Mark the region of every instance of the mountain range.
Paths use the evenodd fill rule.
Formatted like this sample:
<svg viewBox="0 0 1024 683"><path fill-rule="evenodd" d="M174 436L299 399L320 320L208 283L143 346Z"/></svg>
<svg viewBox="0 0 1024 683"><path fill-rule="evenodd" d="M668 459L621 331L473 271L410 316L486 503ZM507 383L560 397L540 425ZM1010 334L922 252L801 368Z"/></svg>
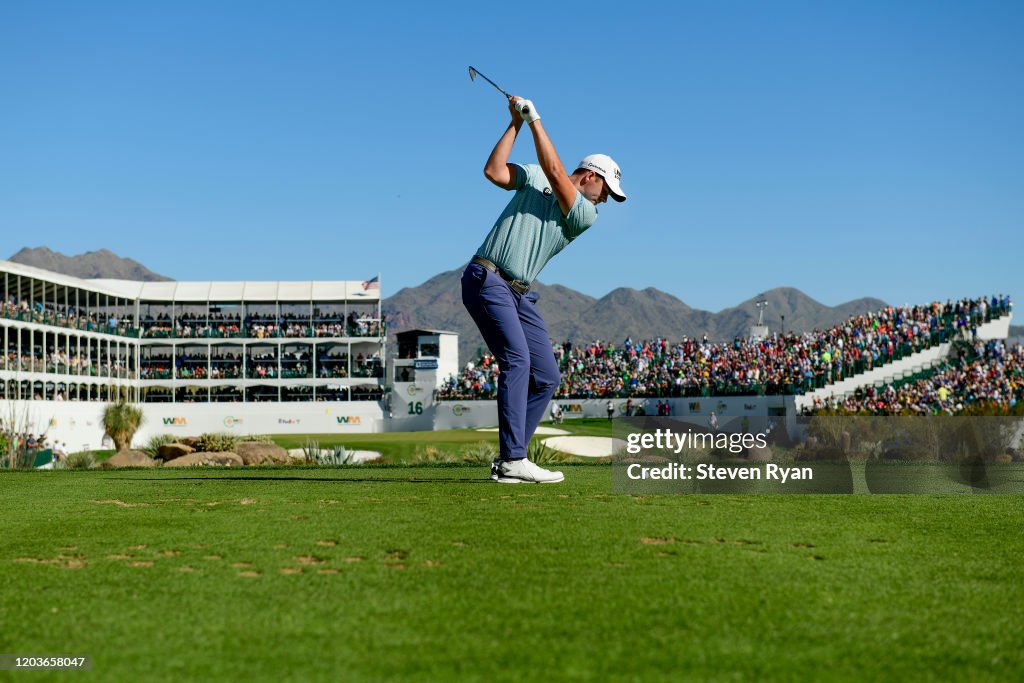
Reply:
<svg viewBox="0 0 1024 683"><path fill-rule="evenodd" d="M105 278L144 281L169 281L171 278L152 272L137 261L121 257L107 249L102 249L70 257L59 252L55 252L44 246L35 248L24 247L8 259L10 261L84 279Z"/></svg>
<svg viewBox="0 0 1024 683"><path fill-rule="evenodd" d="M583 343L600 339L619 343L628 337L637 340L660 337L675 341L685 337L707 336L713 340L727 340L748 334L751 325L757 323L756 301L767 300L764 319L770 331L802 331L833 326L851 316L877 310L887 304L876 298L862 298L832 307L822 304L795 288L781 287L760 293L737 305L715 313L694 308L674 296L654 288L643 289L617 288L598 299L561 285L534 284L539 296L539 306L553 340ZM483 341L461 302L460 268L438 274L418 286L404 288L381 302L391 330L438 329L460 334L460 357L463 362L476 358L484 348ZM106 249L70 257L43 247L22 249L8 260L82 278L112 278L149 281L166 281L171 279L151 271L137 261L121 257Z"/></svg>

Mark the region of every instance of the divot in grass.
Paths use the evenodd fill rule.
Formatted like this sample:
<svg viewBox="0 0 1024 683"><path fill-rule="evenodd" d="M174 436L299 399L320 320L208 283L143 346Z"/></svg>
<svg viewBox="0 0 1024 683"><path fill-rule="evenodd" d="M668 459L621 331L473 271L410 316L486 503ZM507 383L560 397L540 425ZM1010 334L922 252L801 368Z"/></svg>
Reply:
<svg viewBox="0 0 1024 683"><path fill-rule="evenodd" d="M33 557L16 558L16 562L21 562L40 565L49 565L64 569L81 569L87 566L87 562L85 558L80 556L72 556L58 555L56 558L48 559Z"/></svg>
<svg viewBox="0 0 1024 683"><path fill-rule="evenodd" d="M136 503L131 503L116 499L111 499L107 500L90 500L91 503L103 505L114 505L120 507L132 508L139 507L148 507L152 505L151 503L146 503L142 502Z"/></svg>

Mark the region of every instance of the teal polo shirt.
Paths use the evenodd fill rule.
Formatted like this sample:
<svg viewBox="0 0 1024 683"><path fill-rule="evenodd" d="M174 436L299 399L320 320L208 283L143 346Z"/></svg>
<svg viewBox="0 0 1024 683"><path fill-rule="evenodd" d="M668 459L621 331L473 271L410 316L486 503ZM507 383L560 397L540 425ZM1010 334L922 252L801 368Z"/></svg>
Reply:
<svg viewBox="0 0 1024 683"><path fill-rule="evenodd" d="M549 260L595 223L597 216L597 208L578 191L568 216L564 216L547 179L539 165L516 165L515 194L499 217L476 254L493 262L512 278L532 283Z"/></svg>

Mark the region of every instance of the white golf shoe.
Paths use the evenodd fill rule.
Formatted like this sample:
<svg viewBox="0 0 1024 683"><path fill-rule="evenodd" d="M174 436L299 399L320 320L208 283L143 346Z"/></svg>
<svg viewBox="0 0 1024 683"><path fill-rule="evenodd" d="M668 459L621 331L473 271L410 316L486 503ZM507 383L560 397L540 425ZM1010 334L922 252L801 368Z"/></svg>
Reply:
<svg viewBox="0 0 1024 683"><path fill-rule="evenodd" d="M490 478L495 481L497 481L499 477L499 468L502 461L500 457L496 457L490 464Z"/></svg>
<svg viewBox="0 0 1024 683"><path fill-rule="evenodd" d="M500 483L557 483L564 480L563 472L547 470L524 458L510 461L500 461L497 465L496 471L491 477Z"/></svg>

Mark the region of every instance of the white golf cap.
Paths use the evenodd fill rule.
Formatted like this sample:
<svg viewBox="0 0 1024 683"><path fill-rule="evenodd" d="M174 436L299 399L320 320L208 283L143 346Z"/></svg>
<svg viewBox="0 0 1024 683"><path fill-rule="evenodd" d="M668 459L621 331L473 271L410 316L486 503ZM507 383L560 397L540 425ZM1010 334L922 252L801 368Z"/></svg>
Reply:
<svg viewBox="0 0 1024 683"><path fill-rule="evenodd" d="M591 154L580 161L576 168L594 171L606 181L610 194L616 201L621 202L625 201L627 197L621 188L621 171L619 166L610 156L602 154Z"/></svg>

